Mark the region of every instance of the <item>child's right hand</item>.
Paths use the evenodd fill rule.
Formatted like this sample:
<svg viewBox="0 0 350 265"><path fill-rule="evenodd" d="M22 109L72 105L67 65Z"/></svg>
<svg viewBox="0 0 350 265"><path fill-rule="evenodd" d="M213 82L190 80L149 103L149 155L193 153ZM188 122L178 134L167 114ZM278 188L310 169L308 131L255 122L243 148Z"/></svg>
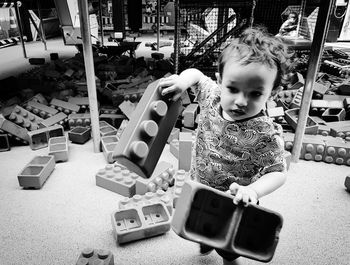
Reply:
<svg viewBox="0 0 350 265"><path fill-rule="evenodd" d="M160 93L164 96L170 94L172 94L172 100L175 101L179 99L184 91L188 88L189 88L189 86L186 81L182 78L179 77L179 75L172 75L168 77L161 80L159 84L160 87L162 92Z"/></svg>

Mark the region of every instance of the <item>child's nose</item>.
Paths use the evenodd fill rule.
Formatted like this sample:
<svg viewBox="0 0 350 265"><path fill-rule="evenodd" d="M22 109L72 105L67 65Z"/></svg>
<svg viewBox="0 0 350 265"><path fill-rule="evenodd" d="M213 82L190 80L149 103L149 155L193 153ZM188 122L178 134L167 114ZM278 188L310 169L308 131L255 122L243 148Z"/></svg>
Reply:
<svg viewBox="0 0 350 265"><path fill-rule="evenodd" d="M244 107L247 106L247 99L245 95L243 94L245 93L239 93L236 99L235 104L240 107Z"/></svg>

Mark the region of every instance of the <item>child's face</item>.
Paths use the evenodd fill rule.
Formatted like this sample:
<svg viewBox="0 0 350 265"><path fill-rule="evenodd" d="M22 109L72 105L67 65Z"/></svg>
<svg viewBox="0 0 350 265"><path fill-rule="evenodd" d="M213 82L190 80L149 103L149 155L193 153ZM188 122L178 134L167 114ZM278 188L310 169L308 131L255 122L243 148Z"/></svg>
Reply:
<svg viewBox="0 0 350 265"><path fill-rule="evenodd" d="M295 23L297 18L295 14L289 14L288 19L289 21Z"/></svg>
<svg viewBox="0 0 350 265"><path fill-rule="evenodd" d="M229 60L223 69L222 78L218 77L218 82L221 88L221 103L224 118L231 120L240 120L249 118L255 116L264 108L267 101L271 94L277 74L277 68L271 68L265 65L258 63L251 63L247 65L242 65L234 60Z"/></svg>

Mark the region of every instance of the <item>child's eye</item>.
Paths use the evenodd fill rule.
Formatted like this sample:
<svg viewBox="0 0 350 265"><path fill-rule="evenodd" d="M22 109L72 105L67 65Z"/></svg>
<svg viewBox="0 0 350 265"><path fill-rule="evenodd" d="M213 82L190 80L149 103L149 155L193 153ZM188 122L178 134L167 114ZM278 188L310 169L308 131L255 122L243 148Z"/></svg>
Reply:
<svg viewBox="0 0 350 265"><path fill-rule="evenodd" d="M239 91L237 88L233 87L228 87L228 90L232 93L238 93Z"/></svg>
<svg viewBox="0 0 350 265"><path fill-rule="evenodd" d="M252 93L251 91L251 96L254 97L259 97L263 94L261 92L257 91L253 91Z"/></svg>

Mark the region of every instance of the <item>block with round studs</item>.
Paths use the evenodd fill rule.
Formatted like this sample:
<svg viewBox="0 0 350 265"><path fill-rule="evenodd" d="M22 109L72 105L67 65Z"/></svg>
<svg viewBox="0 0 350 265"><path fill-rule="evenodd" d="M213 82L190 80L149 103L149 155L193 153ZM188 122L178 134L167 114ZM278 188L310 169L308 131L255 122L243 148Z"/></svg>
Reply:
<svg viewBox="0 0 350 265"><path fill-rule="evenodd" d="M136 193L136 180L139 176L135 173L132 172L125 168L125 167L111 164L107 164L104 168L99 170L96 175L96 185L106 189L127 197L133 197Z"/></svg>
<svg viewBox="0 0 350 265"><path fill-rule="evenodd" d="M0 133L5 133L9 136L12 136L17 140L25 144L28 144L29 142L28 130L4 118L4 117L1 113L0 116Z"/></svg>
<svg viewBox="0 0 350 265"><path fill-rule="evenodd" d="M84 248L86 249L83 249L75 265L114 265L114 257L111 251L100 249Z"/></svg>
<svg viewBox="0 0 350 265"><path fill-rule="evenodd" d="M36 115L21 107L17 105L13 110L8 119L13 122L30 131L35 130L39 128L39 124L43 119Z"/></svg>
<svg viewBox="0 0 350 265"><path fill-rule="evenodd" d="M58 110L54 108L49 107L45 105L35 101L29 101L26 105L25 109L26 108L29 111L39 116L44 119L51 117L58 113Z"/></svg>
<svg viewBox="0 0 350 265"><path fill-rule="evenodd" d="M334 163L340 165L346 165L350 166L350 144L349 142L345 142L343 139L339 138L328 138L326 141L326 146L323 159L326 163Z"/></svg>
<svg viewBox="0 0 350 265"><path fill-rule="evenodd" d="M149 85L137 106L115 149L113 154L113 158L120 163L124 165L134 172L145 178L149 178L152 174L165 145L169 135L176 122L181 110L181 100L173 101L168 98L163 97L158 84L159 79Z"/></svg>
<svg viewBox="0 0 350 265"><path fill-rule="evenodd" d="M78 126L83 127L90 127L91 123L91 118L90 113L73 113L68 115L68 124L70 129L71 129Z"/></svg>
<svg viewBox="0 0 350 265"><path fill-rule="evenodd" d="M80 108L78 105L74 104L64 101L54 98L50 101L50 107L54 108L61 112L63 112L68 115L72 113L78 113Z"/></svg>

